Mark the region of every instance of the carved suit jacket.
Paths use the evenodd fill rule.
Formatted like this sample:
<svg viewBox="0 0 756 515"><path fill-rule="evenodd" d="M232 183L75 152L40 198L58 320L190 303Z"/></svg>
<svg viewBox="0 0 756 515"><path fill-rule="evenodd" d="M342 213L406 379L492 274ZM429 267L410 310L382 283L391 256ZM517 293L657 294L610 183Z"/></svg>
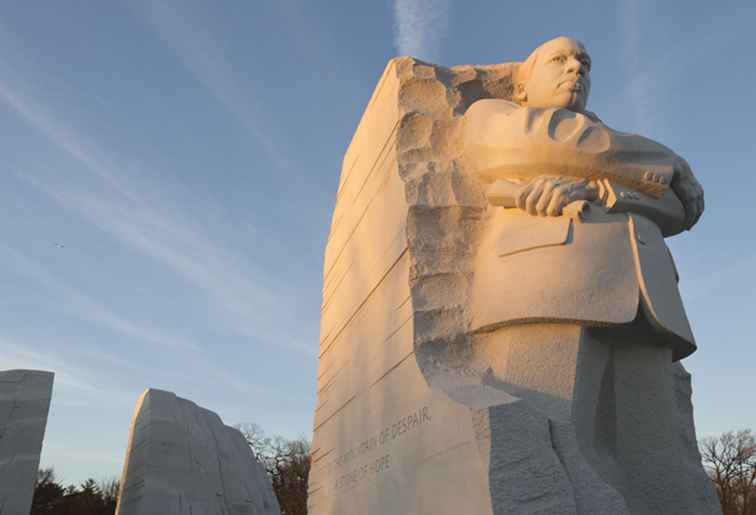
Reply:
<svg viewBox="0 0 756 515"><path fill-rule="evenodd" d="M537 217L516 208L490 207L476 258L472 291L472 331L488 331L507 324L541 322L570 322L585 325L613 326L633 323L640 309L652 326L668 338L677 360L690 354L697 348L678 290L676 267L663 237L681 232L685 209L670 188L677 156L673 151L649 139L612 130L591 113L581 114L563 109L525 108L504 100L482 100L473 104L466 113L463 132L465 167L493 186L497 181L522 182L539 175L568 175L595 180L600 188L600 202L570 204L559 217Z"/></svg>

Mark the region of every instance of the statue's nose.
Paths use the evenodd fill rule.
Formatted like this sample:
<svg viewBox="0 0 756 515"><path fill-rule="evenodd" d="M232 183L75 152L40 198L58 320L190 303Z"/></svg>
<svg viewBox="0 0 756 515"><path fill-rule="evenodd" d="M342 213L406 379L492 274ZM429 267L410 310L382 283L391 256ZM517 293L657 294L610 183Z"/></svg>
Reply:
<svg viewBox="0 0 756 515"><path fill-rule="evenodd" d="M571 73L577 73L582 76L585 76L586 72L586 68L582 62L574 57L570 57L567 64L567 71Z"/></svg>

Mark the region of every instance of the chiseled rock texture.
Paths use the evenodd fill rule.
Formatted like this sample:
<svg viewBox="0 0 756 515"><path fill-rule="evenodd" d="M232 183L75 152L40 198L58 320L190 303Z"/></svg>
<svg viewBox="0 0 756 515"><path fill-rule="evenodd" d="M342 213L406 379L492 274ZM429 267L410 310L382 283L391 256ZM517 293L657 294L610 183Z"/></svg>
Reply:
<svg viewBox="0 0 756 515"><path fill-rule="evenodd" d="M470 252L486 202L482 190L458 169L460 120L468 105L479 98L512 94L511 64L480 67L439 68L410 58L397 58L388 63L345 155L329 237L325 252L320 350L311 470L309 481L308 514L325 515L492 513L487 471L480 457L469 406L454 401L440 389L431 389L416 359L416 348L435 342L454 348L450 335L464 334L462 313L471 266Z"/></svg>
<svg viewBox="0 0 756 515"><path fill-rule="evenodd" d="M464 169L462 140L463 116L472 102L487 98L512 99L517 63L446 68L403 57L390 60L372 96L345 155L324 260L320 347L308 505L310 515L460 514L519 515L569 514L574 515L647 515L644 511L630 511L620 492L609 486L585 460L570 424L543 414L570 409L555 395L532 395L522 402L530 392L501 384L489 366L491 359L502 359L500 347L517 354L510 367L528 376L529 347L515 328L502 346L490 345L470 333L470 308L476 255L489 213L483 185ZM664 377L676 381L678 413L666 417L682 428L671 452L690 465L691 485L700 484L698 514L718 514L714 492L702 479L689 398L689 376L671 364ZM555 393L563 394L578 364L561 360L558 341L553 356Z"/></svg>
<svg viewBox="0 0 756 515"><path fill-rule="evenodd" d="M30 512L36 478L51 399L54 376L52 372L32 370L9 370L0 372L0 515L26 515Z"/></svg>
<svg viewBox="0 0 756 515"><path fill-rule="evenodd" d="M218 415L170 392L148 388L139 398L132 424L121 483L120 498L116 513L120 515L280 515L280 510L267 475L239 431L224 424Z"/></svg>

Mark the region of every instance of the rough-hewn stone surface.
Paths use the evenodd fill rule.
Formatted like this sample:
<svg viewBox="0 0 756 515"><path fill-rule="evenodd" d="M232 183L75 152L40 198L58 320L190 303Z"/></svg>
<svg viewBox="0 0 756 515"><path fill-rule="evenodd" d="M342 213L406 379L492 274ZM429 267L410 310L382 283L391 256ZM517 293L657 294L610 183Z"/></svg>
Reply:
<svg viewBox="0 0 756 515"><path fill-rule="evenodd" d="M122 515L279 515L280 511L267 474L254 456L243 436L238 430L224 425L218 415L170 392L149 389L139 398L130 433L126 459L122 476L120 498L116 513Z"/></svg>
<svg viewBox="0 0 756 515"><path fill-rule="evenodd" d="M34 488L51 399L54 375L52 372L29 370L9 370L0 372L0 515L26 515L30 512Z"/></svg>
<svg viewBox="0 0 756 515"><path fill-rule="evenodd" d="M486 472L481 461L469 408L430 388L416 361L415 346L435 343L465 331L461 314L470 265L463 257L486 203L481 190L456 168L455 158L459 155L459 117L470 103L480 97L511 92L511 65L447 70L402 57L389 63L345 156L329 240L325 253L318 398L314 422L313 464L310 479L309 511L314 514L421 513L491 513ZM450 234L449 224L460 229Z"/></svg>
<svg viewBox="0 0 756 515"><path fill-rule="evenodd" d="M482 184L466 166L463 141L464 116L473 101L488 98L511 100L517 64L444 68L405 57L390 61L368 105L345 157L325 256L320 351L308 512L315 515L402 514L580 514L646 515L666 513L716 514L716 498L701 473L689 402L684 401L685 375L673 370L671 350L636 356L626 342L647 329L633 324L628 335L617 334L618 352L608 350L605 332L567 324L516 325L476 334L473 298L478 253L493 215ZM638 501L635 492L650 488L636 465L648 453L652 481L688 497L697 488L696 500L675 507ZM633 421L650 410L634 410L642 401L664 410L662 434L684 435L673 440L640 438ZM681 480L654 476L673 458L675 471L687 471ZM655 385L668 393L676 380L678 395L656 394ZM644 363L655 366L665 361L669 365L645 374ZM626 405L615 410L615 399L623 396ZM615 427L620 420L636 432ZM615 453L623 453L619 469ZM585 426L576 432L576 418Z"/></svg>

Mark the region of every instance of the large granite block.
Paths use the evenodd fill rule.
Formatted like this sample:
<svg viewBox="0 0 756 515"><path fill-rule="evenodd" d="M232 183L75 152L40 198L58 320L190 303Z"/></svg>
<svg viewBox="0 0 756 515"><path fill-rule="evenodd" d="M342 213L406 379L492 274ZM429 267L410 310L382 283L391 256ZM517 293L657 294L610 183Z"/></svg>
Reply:
<svg viewBox="0 0 756 515"><path fill-rule="evenodd" d="M0 515L26 515L30 512L37 472L51 399L54 376L52 372L29 370L10 370L0 372Z"/></svg>
<svg viewBox="0 0 756 515"><path fill-rule="evenodd" d="M460 302L454 295L454 288L466 272L455 257L455 247L463 248L462 241L451 241L434 215L450 223L470 224L480 213L483 200L470 193L466 178L449 164L458 150L454 142L459 129L454 113L481 96L510 89L510 64L479 68L467 67L438 78L438 69L407 57L389 62L346 153L325 258L318 389L308 503L311 514L466 513L490 513L487 473L480 456L470 409L430 386L417 363L416 344L420 325L441 311L453 317ZM423 217L422 240L448 256L446 271L428 270L409 245L424 246L419 239L407 237L417 231L418 217ZM427 281L420 286L426 297L412 299L413 278L430 275L439 279L434 285ZM454 98L448 97L447 80L459 86ZM434 290L450 294L429 301ZM430 156L440 163L426 164Z"/></svg>
<svg viewBox="0 0 756 515"><path fill-rule="evenodd" d="M170 392L148 388L139 398L132 424L121 483L120 498L116 513L122 515L280 515L279 507L266 472L257 460L243 436L237 429L224 425L218 415Z"/></svg>

